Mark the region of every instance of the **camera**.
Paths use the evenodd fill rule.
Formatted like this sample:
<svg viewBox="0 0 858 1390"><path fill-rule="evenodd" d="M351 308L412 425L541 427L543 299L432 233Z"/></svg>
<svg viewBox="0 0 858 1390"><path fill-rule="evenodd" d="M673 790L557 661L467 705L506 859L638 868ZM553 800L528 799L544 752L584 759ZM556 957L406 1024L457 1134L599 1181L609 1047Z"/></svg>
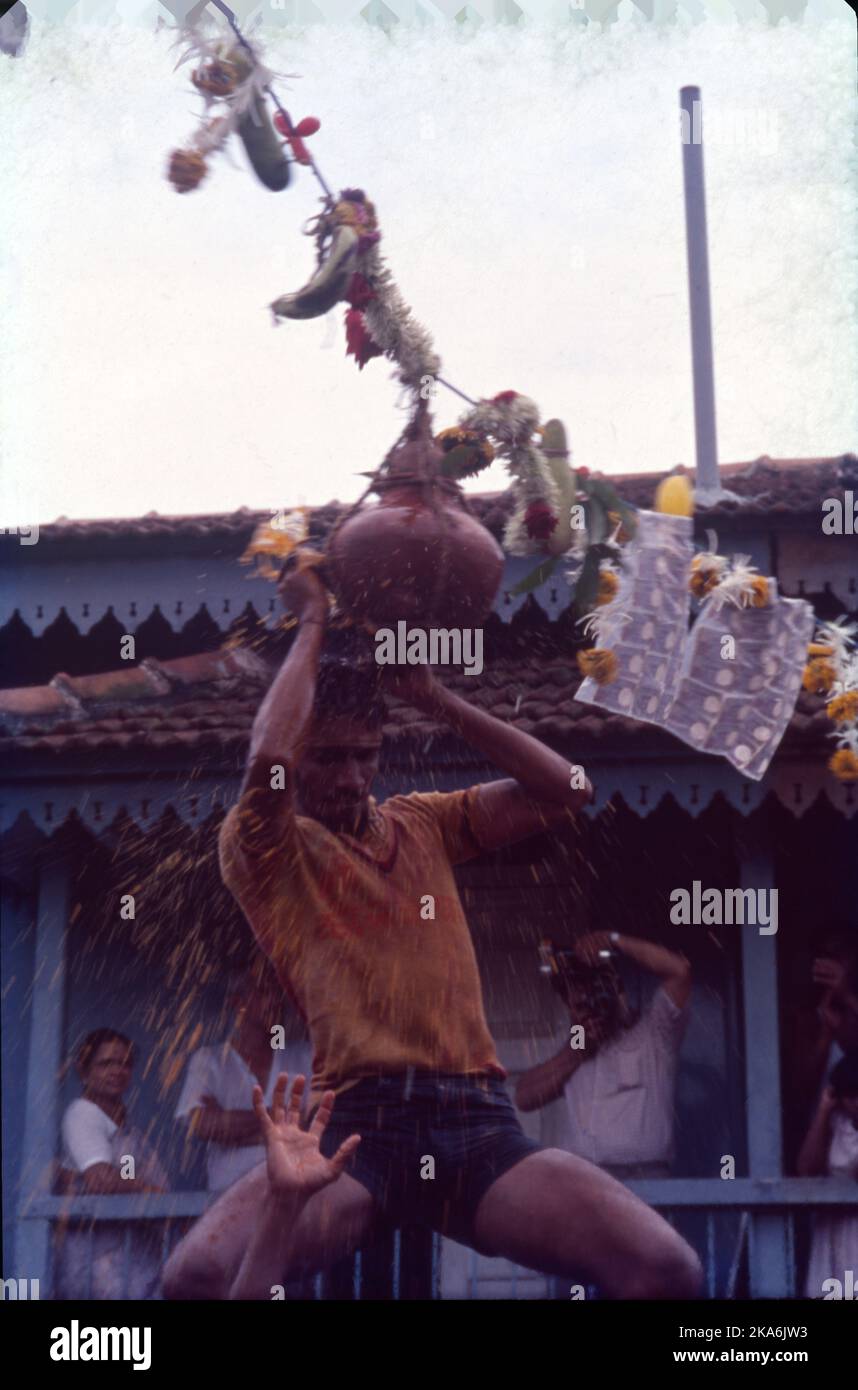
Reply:
<svg viewBox="0 0 858 1390"><path fill-rule="evenodd" d="M573 949L557 947L550 938L543 938L539 947L540 973L549 976L553 987L567 1003L570 993L585 999L591 1016L609 1025L619 1026L620 980L615 964L617 953L607 948L598 951L598 964L590 965L584 962Z"/></svg>

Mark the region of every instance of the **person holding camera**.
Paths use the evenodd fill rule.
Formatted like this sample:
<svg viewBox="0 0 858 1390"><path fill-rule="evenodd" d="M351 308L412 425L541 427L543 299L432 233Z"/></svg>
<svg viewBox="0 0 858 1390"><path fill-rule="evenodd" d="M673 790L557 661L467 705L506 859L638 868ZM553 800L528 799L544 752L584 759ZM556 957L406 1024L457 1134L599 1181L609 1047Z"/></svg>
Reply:
<svg viewBox="0 0 858 1390"><path fill-rule="evenodd" d="M622 934L602 931L583 936L568 955L570 961L555 973L553 983L569 1009L573 1027L584 1031L565 1043L557 1055L523 1073L516 1086L515 1103L521 1111L537 1110L564 1095L572 1128L568 1149L621 1179L669 1176L673 1152L674 1098L679 1049L685 1030L692 984L691 966L686 958L658 944ZM639 1017L630 1007L614 960L619 953L659 979L659 984L646 1010Z"/></svg>

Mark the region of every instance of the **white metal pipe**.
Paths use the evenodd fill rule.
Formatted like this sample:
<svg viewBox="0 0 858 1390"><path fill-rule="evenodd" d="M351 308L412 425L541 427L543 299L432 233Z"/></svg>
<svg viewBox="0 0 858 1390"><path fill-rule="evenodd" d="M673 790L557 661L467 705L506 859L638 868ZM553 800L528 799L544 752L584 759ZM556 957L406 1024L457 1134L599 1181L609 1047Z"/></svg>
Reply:
<svg viewBox="0 0 858 1390"><path fill-rule="evenodd" d="M704 175L702 106L700 88L687 85L680 90L681 129L693 383L696 451L696 491L700 500L721 494L717 448L711 313Z"/></svg>

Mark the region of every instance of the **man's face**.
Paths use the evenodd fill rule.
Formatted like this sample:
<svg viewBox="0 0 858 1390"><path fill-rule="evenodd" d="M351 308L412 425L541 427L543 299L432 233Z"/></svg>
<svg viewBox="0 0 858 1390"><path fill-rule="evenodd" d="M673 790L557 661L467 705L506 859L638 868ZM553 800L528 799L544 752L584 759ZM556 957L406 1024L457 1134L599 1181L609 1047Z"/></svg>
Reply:
<svg viewBox="0 0 858 1390"><path fill-rule="evenodd" d="M94 1094L115 1100L120 1099L130 1083L132 1072L131 1056L126 1045L117 1040L104 1043L98 1048L87 1069L82 1075L86 1089Z"/></svg>
<svg viewBox="0 0 858 1390"><path fill-rule="evenodd" d="M333 719L318 723L297 770L297 786L302 812L319 821L332 831L352 833L361 831L366 823L370 792L379 764L381 735L350 719Z"/></svg>
<svg viewBox="0 0 858 1390"><path fill-rule="evenodd" d="M564 988L564 997L573 1022L589 1017L593 1014L593 1003L586 989L582 985L567 979ZM635 1020L622 985L618 982L616 986L616 1003L612 1026L624 1028L630 1026Z"/></svg>

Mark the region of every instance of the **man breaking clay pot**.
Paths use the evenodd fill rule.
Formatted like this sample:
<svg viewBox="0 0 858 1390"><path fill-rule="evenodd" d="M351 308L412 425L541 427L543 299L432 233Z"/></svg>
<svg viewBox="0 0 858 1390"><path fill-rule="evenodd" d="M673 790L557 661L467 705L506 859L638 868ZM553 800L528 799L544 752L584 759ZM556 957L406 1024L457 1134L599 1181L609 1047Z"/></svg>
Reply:
<svg viewBox="0 0 858 1390"><path fill-rule="evenodd" d="M569 764L548 748L442 688L426 667L402 668L385 684L411 705L446 725L507 777L459 792L399 795L379 804L369 795L379 764L384 709L376 694L378 671L323 655L329 607L325 589L313 569L298 562L281 582L282 600L300 623L295 641L256 716L241 797L225 819L220 838L221 871L275 970L307 1020L314 1051L308 1128L299 1117L305 1078L278 1080L270 1115L258 1087L253 1097L268 1158L225 1191L171 1254L163 1283L167 1298L271 1299L273 1286L329 1266L369 1241L376 1220L428 1225L482 1253L587 1284L614 1298L688 1298L697 1295L701 1276L697 1256L663 1219L614 1179L579 1157L532 1143L519 1127L486 1021L473 945L452 872L456 864L568 822L593 791L571 789ZM435 898L435 920L421 917L421 900ZM435 1179L420 1177L426 1154L434 1156Z"/></svg>

